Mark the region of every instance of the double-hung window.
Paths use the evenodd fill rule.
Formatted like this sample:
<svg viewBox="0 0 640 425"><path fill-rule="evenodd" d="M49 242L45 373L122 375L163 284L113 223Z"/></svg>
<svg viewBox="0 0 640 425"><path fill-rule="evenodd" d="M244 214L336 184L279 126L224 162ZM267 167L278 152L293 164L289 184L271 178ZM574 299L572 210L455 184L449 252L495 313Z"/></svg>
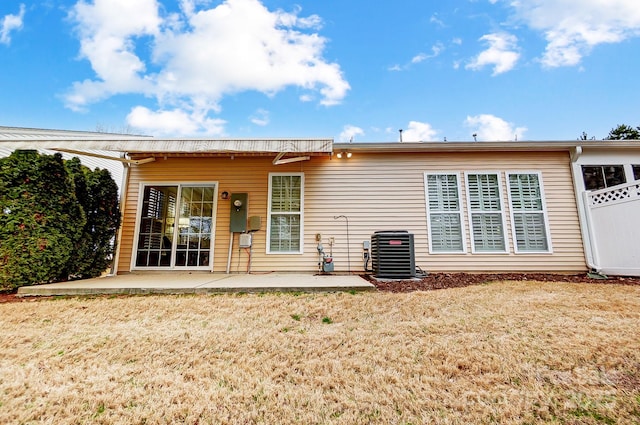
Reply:
<svg viewBox="0 0 640 425"><path fill-rule="evenodd" d="M504 208L501 196L502 191L499 173L481 173L467 172L466 176L468 211L471 231L472 251L476 253L503 253L507 251L505 236Z"/></svg>
<svg viewBox="0 0 640 425"><path fill-rule="evenodd" d="M462 218L461 195L458 173L425 173L425 180L427 204L429 247L430 253L466 253L466 247L463 222Z"/></svg>
<svg viewBox="0 0 640 425"><path fill-rule="evenodd" d="M508 192L510 205L512 230L514 242L515 253L528 253L551 252L547 214L542 184L542 178L539 172L507 172Z"/></svg>
<svg viewBox="0 0 640 425"><path fill-rule="evenodd" d="M292 173L288 174L272 173L269 176L269 184L267 246L267 253L302 253L303 219L303 197L304 177L303 173Z"/></svg>

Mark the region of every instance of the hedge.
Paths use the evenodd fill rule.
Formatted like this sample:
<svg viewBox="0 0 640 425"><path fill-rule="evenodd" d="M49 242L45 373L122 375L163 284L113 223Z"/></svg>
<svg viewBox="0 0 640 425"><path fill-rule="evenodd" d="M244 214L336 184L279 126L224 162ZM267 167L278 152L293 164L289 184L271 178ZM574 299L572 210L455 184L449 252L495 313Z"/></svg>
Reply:
<svg viewBox="0 0 640 425"><path fill-rule="evenodd" d="M22 286L78 278L97 276L108 268L114 248L113 243L120 218L117 195L117 186L106 170L91 170L81 165L77 158L65 162L60 154L42 155L35 151L16 151L8 157L0 159L0 258L0 290L7 291Z"/></svg>

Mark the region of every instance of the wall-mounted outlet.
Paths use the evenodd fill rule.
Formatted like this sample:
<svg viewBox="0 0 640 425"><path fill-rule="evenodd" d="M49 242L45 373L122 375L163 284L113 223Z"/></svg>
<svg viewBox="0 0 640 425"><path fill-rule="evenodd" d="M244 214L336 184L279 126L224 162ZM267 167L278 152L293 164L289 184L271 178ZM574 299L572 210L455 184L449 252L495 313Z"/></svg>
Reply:
<svg viewBox="0 0 640 425"><path fill-rule="evenodd" d="M242 248L247 248L251 247L252 241L252 237L251 233L241 233L239 236L239 247Z"/></svg>

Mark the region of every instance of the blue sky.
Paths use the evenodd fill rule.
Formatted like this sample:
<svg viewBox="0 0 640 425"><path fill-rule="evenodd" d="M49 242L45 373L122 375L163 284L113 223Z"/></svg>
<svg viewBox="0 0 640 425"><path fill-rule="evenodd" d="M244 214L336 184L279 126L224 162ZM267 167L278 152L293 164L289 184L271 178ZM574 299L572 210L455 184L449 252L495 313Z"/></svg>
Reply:
<svg viewBox="0 0 640 425"><path fill-rule="evenodd" d="M635 0L398 0L391 2L320 0L179 0L87 0L83 1L47 0L30 2L0 1L0 125L59 129L121 131L165 137L297 138L326 137L339 141L370 142L398 141L401 128L404 141L471 140L503 140L575 140L583 133L602 140L616 124L640 125L640 77L640 8Z"/></svg>

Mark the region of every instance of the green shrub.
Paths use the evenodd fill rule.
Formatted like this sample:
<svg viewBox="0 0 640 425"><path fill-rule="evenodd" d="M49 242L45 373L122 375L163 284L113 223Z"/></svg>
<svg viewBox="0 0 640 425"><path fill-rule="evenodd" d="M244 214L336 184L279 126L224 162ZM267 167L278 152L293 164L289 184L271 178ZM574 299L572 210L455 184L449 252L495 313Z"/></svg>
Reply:
<svg viewBox="0 0 640 425"><path fill-rule="evenodd" d="M118 194L118 187L107 170L99 169L92 171L88 167L82 166L76 157L66 162L67 168L74 181L76 198L85 213L86 221L81 236L76 242L74 248L74 254L70 260L66 273L67 277L86 278L98 276L110 267L115 247L114 239L120 223L120 216Z"/></svg>
<svg viewBox="0 0 640 425"><path fill-rule="evenodd" d="M68 261L72 253L73 242L77 237L85 222L83 212L75 200L74 187L65 168L61 155L40 155L34 151L17 151L0 162L0 179L3 183L0 187L0 208L3 213L0 219L0 289L12 289L19 286L55 280Z"/></svg>
<svg viewBox="0 0 640 425"><path fill-rule="evenodd" d="M72 278L97 276L109 267L113 251L113 242L119 223L119 214L116 184L106 170L92 171L81 165L77 158L64 162L60 154L42 156L35 151L17 151L0 161L0 290L11 290L17 287Z"/></svg>

